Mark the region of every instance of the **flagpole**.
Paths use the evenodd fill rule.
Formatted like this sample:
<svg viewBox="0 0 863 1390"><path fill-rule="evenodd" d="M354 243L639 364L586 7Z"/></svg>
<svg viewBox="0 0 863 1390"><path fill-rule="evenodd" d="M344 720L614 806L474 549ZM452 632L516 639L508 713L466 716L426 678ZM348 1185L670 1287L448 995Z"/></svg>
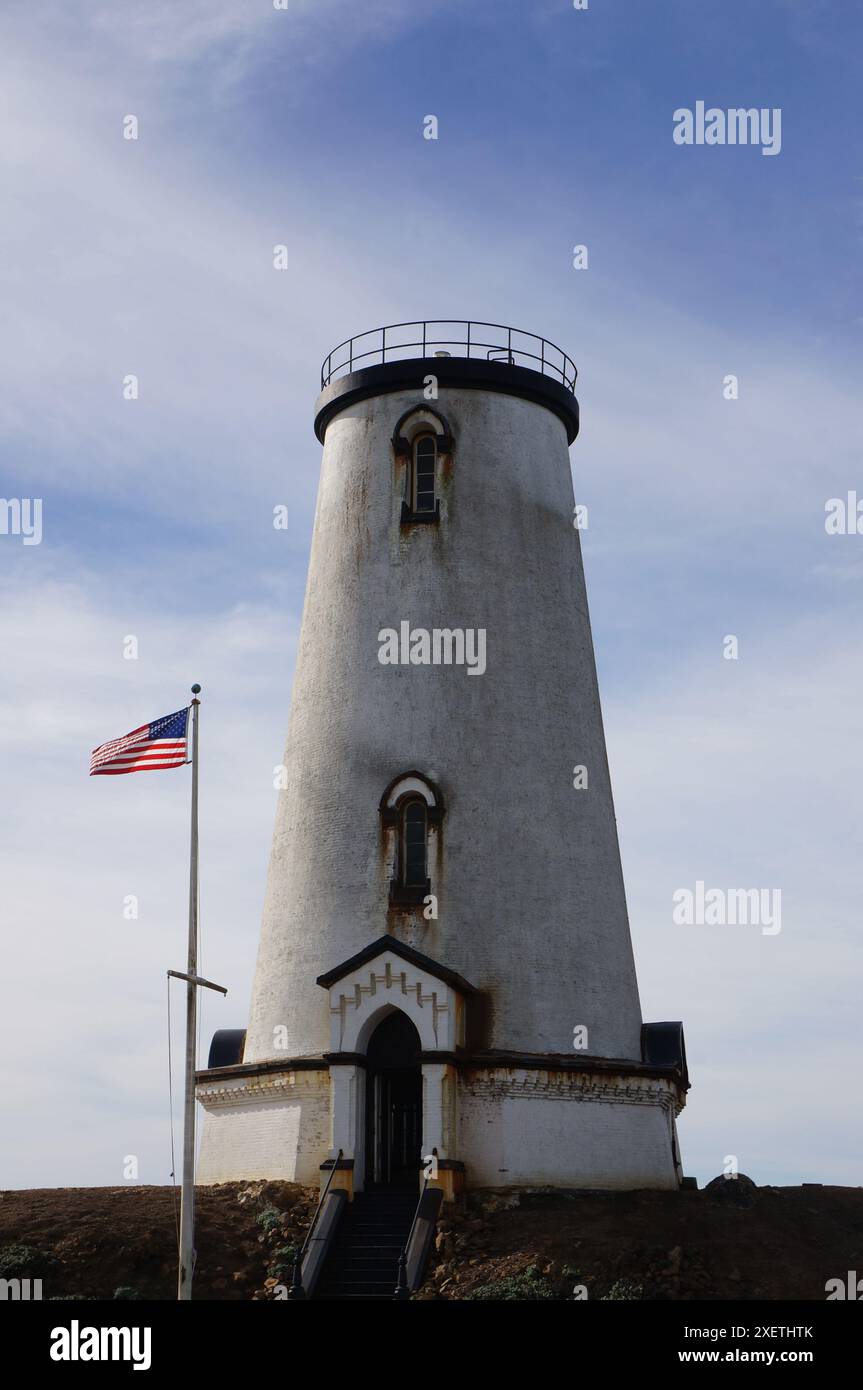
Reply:
<svg viewBox="0 0 863 1390"><path fill-rule="evenodd" d="M192 776L188 951L187 964L186 1029L183 1162L180 1223L180 1242L177 1300L191 1300L194 1260L194 1173L195 1151L195 1083L197 1032L197 984L198 890L198 829L199 701L200 685L196 684L191 687L193 696L190 707L190 735L192 739Z"/></svg>

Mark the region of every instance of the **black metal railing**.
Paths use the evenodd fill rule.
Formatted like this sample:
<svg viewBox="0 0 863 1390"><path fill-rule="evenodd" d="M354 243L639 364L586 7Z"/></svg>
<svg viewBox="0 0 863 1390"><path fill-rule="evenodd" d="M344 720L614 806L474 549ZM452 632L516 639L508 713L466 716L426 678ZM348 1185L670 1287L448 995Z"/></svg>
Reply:
<svg viewBox="0 0 863 1390"><path fill-rule="evenodd" d="M403 1301L410 1299L410 1290L407 1279L407 1268L411 1244L419 1215L431 1176L431 1171L427 1171L406 1241L398 1259L397 1274L397 1281L393 1296L395 1301ZM436 1162L438 1150L433 1148L432 1157Z"/></svg>
<svg viewBox="0 0 863 1390"><path fill-rule="evenodd" d="M325 1199L329 1191L333 1177L343 1156L343 1149L339 1149L338 1154L330 1169L326 1183L321 1193L315 1213L302 1246L293 1263L292 1280L292 1285L288 1295L289 1300L302 1300L306 1296L302 1281L302 1263L312 1238Z"/></svg>
<svg viewBox="0 0 863 1390"><path fill-rule="evenodd" d="M322 366L321 388L361 367L419 356L426 358L436 354L475 357L531 367L562 382L567 389L574 393L577 371L570 357L548 340L522 330L498 324L458 320L436 320L401 323L370 330L342 342L329 353ZM453 334L435 330L456 330Z"/></svg>

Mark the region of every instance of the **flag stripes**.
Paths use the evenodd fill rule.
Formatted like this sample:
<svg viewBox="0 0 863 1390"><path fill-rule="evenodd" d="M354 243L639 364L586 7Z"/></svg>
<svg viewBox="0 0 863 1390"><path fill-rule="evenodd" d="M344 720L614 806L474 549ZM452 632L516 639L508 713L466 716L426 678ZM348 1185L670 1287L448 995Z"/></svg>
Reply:
<svg viewBox="0 0 863 1390"><path fill-rule="evenodd" d="M187 761L187 732L189 709L187 708L146 724L121 737L108 741L92 751L90 763L90 775L118 775L147 770L160 770L184 765Z"/></svg>

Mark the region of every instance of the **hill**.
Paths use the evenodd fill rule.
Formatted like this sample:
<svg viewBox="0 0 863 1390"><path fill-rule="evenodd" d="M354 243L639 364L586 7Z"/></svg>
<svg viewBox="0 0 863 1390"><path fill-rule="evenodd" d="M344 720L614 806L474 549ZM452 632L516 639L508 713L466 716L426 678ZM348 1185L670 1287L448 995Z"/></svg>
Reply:
<svg viewBox="0 0 863 1390"><path fill-rule="evenodd" d="M703 1191L607 1193L571 1192L472 1193L463 1209L443 1214L421 1299L503 1298L572 1299L577 1285L591 1298L824 1300L826 1281L863 1267L863 1189L822 1186L758 1187L742 1176L734 1182L718 1178ZM129 1186L120 1188L24 1189L0 1193L0 1277L42 1278L44 1298L174 1298L176 1280L176 1226L179 1197L171 1187ZM307 1229L317 1198L313 1191L277 1181L198 1188L195 1298L220 1300L266 1298L277 1284L289 1284L292 1254Z"/></svg>

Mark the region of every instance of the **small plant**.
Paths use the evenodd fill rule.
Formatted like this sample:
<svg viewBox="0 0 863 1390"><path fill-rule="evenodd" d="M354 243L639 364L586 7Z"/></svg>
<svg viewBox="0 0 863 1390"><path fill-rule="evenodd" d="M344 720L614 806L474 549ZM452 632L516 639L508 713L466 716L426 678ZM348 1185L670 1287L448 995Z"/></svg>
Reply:
<svg viewBox="0 0 863 1390"><path fill-rule="evenodd" d="M269 1235L280 1229L283 1219L283 1214L271 1205L266 1205L257 1215L255 1219L256 1224L260 1226L265 1235Z"/></svg>
<svg viewBox="0 0 863 1390"><path fill-rule="evenodd" d="M536 1301L553 1300L555 1295L551 1285L539 1275L536 1266L530 1266L525 1270L497 1281L492 1281L465 1294L465 1299L489 1301Z"/></svg>
<svg viewBox="0 0 863 1390"><path fill-rule="evenodd" d="M50 1254L46 1254L30 1246L13 1243L0 1247L0 1278L31 1277L44 1277L47 1272L56 1268L58 1263L56 1257Z"/></svg>
<svg viewBox="0 0 863 1390"><path fill-rule="evenodd" d="M610 1286L606 1294L602 1296L601 1301L613 1301L617 1300L638 1301L643 1299L643 1286L626 1280L619 1280Z"/></svg>
<svg viewBox="0 0 863 1390"><path fill-rule="evenodd" d="M114 1290L113 1299L118 1300L143 1301L145 1297L140 1291L130 1286L121 1286Z"/></svg>
<svg viewBox="0 0 863 1390"><path fill-rule="evenodd" d="M268 1267L268 1276L276 1279L281 1282L289 1281L292 1274L294 1261L299 1252L299 1247L292 1244L280 1246L273 1250Z"/></svg>

